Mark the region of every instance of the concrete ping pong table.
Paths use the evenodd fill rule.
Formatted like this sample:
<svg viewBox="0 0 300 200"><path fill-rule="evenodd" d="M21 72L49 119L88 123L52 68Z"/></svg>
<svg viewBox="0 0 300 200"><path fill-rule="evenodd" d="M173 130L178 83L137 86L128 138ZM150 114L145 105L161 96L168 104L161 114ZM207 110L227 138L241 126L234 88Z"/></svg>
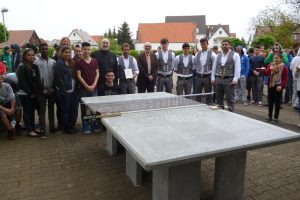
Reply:
<svg viewBox="0 0 300 200"><path fill-rule="evenodd" d="M256 149L295 141L300 139L300 135L291 131L223 110L212 110L204 104L194 104L194 105L127 112L122 112L121 116L101 119L107 130L107 149L110 155L117 155L117 142L121 143L126 150L126 173L135 185L140 185L142 181L142 169L152 172L152 200L200 200L200 168L201 160L209 158L215 158L214 195L214 200L241 200L243 196L247 151ZM83 98L83 102L94 111L98 110L102 105L110 101L111 103L124 101L124 106L128 100L142 100L154 98L171 97L175 95L164 93L152 93L148 94L139 94L97 97Z"/></svg>

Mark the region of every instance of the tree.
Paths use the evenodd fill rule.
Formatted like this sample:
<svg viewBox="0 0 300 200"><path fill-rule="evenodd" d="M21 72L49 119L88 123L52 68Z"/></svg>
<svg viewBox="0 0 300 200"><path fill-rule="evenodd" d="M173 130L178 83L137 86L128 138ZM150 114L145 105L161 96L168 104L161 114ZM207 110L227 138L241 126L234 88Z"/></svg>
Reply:
<svg viewBox="0 0 300 200"><path fill-rule="evenodd" d="M112 33L110 28L109 28L107 37L110 38L112 38Z"/></svg>
<svg viewBox="0 0 300 200"><path fill-rule="evenodd" d="M112 36L113 38L117 38L117 35L116 30L114 25Z"/></svg>
<svg viewBox="0 0 300 200"><path fill-rule="evenodd" d="M131 40L132 34L129 27L128 23L124 22L123 21L123 25L122 23L120 27L119 27L117 36L118 44L121 45L125 43L128 43L131 47L131 49L134 49L134 46L132 38Z"/></svg>
<svg viewBox="0 0 300 200"><path fill-rule="evenodd" d="M242 39L237 38L233 38L232 37L228 38L228 39L233 47L242 46L242 47L246 47L246 43L243 37Z"/></svg>
<svg viewBox="0 0 300 200"><path fill-rule="evenodd" d="M296 13L300 11L300 0L282 0L283 3L287 5L292 9L296 11Z"/></svg>
<svg viewBox="0 0 300 200"><path fill-rule="evenodd" d="M255 37L256 38L252 41L251 45L252 47L256 47L258 45L263 45L267 48L271 47L273 46L275 42L275 38L271 35L266 34L261 36Z"/></svg>
<svg viewBox="0 0 300 200"><path fill-rule="evenodd" d="M256 31L257 35L259 31L261 32L259 35L267 34L273 36L275 39L275 41L279 42L282 46L287 47L291 47L293 43L293 32L299 28L300 23L300 19L298 18L298 14L293 13L281 10L278 6L277 8L268 8L259 12L258 16L252 19L252 29Z"/></svg>
<svg viewBox="0 0 300 200"><path fill-rule="evenodd" d="M4 27L5 26L1 23L0 24L0 43L1 43L5 42L4 31L4 29L5 28L6 38L6 41L8 40L9 34L6 28L7 27Z"/></svg>
<svg viewBox="0 0 300 200"><path fill-rule="evenodd" d="M121 49L119 44L118 44L116 40L118 39L114 38L109 38L110 42L110 50L113 51L120 51L120 49Z"/></svg>

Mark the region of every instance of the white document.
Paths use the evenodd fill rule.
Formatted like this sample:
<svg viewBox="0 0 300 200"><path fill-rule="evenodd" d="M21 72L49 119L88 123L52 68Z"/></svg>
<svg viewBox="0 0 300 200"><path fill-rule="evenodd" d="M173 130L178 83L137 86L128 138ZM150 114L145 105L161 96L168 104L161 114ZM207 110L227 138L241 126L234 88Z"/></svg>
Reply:
<svg viewBox="0 0 300 200"><path fill-rule="evenodd" d="M133 77L132 69L124 69L125 75L127 80L128 79L132 79Z"/></svg>

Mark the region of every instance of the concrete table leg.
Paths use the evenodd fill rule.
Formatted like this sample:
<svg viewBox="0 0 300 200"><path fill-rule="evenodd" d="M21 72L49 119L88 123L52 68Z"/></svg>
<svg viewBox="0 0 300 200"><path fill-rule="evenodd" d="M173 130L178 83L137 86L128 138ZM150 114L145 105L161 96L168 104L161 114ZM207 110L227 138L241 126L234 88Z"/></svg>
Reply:
<svg viewBox="0 0 300 200"><path fill-rule="evenodd" d="M142 173L143 169L142 168L130 154L126 150L126 174L130 179L135 186L140 186L142 183Z"/></svg>
<svg viewBox="0 0 300 200"><path fill-rule="evenodd" d="M107 143L107 149L108 153L112 156L117 155L117 150L118 142L112 134L108 128L106 133Z"/></svg>
<svg viewBox="0 0 300 200"><path fill-rule="evenodd" d="M200 173L201 171L199 162L196 163L186 164L173 167L160 167L156 169L153 169L153 195L152 199L155 200L200 200Z"/></svg>
<svg viewBox="0 0 300 200"><path fill-rule="evenodd" d="M247 152L242 152L221 157L217 157L215 163L215 167L214 190L214 200L243 200L244 185L244 181L246 165L246 158Z"/></svg>

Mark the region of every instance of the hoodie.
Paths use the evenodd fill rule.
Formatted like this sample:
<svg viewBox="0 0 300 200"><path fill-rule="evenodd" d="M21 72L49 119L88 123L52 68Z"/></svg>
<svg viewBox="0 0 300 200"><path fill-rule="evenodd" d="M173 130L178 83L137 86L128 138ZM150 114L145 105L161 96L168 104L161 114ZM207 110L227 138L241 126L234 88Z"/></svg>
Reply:
<svg viewBox="0 0 300 200"><path fill-rule="evenodd" d="M297 71L296 68L299 67L300 69L300 49L299 49L296 56L293 59L291 63L290 68L293 74L294 80L298 81L297 82L297 91L300 91L300 71Z"/></svg>
<svg viewBox="0 0 300 200"><path fill-rule="evenodd" d="M14 51L12 54L12 70L14 73L17 69L19 64L20 64L21 60L21 56L20 49L19 45L15 44L13 44L9 47L12 47L10 48L15 50Z"/></svg>

